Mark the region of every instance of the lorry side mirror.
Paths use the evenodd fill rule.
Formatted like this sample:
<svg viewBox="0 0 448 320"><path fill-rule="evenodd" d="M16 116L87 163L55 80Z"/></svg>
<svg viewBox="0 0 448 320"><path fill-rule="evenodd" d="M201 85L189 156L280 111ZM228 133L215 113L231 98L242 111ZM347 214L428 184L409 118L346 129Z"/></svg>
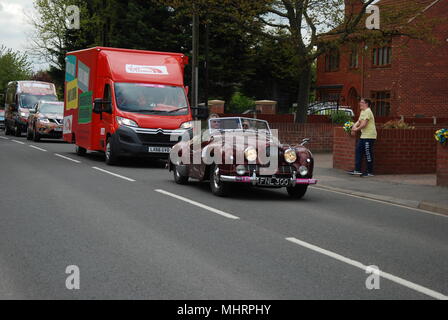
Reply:
<svg viewBox="0 0 448 320"><path fill-rule="evenodd" d="M95 99L94 102L93 113L97 114L101 114L102 112L102 110L103 100L99 98Z"/></svg>
<svg viewBox="0 0 448 320"><path fill-rule="evenodd" d="M13 104L10 104L11 111L14 111L12 112L18 111L18 108L16 103L11 103Z"/></svg>

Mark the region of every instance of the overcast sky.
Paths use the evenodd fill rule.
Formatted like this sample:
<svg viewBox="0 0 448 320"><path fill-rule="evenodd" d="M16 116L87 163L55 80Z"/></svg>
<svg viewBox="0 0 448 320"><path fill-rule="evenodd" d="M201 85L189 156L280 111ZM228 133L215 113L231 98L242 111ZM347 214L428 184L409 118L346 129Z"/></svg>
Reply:
<svg viewBox="0 0 448 320"><path fill-rule="evenodd" d="M28 21L27 16L31 16L34 12L33 5L33 0L0 0L0 45L4 45L15 50L24 51L28 49L27 41L33 30ZM45 69L48 67L48 63L36 60L33 63L33 70Z"/></svg>

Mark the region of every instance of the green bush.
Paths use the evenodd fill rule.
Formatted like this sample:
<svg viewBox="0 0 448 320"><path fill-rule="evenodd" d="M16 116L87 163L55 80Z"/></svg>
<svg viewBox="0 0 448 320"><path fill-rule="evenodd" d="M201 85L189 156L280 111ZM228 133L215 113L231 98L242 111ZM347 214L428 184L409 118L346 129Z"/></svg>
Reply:
<svg viewBox="0 0 448 320"><path fill-rule="evenodd" d="M255 107L255 101L252 99L239 92L235 92L231 98L230 104L230 108L231 112L236 113L241 113L249 109L254 109Z"/></svg>
<svg viewBox="0 0 448 320"><path fill-rule="evenodd" d="M333 124L345 124L346 122L353 121L353 119L350 115L343 111L334 111L329 115Z"/></svg>

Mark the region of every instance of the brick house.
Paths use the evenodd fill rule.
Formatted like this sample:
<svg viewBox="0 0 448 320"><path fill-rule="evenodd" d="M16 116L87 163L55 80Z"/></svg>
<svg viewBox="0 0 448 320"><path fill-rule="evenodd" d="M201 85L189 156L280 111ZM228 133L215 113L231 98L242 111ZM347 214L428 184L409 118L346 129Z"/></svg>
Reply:
<svg viewBox="0 0 448 320"><path fill-rule="evenodd" d="M340 105L349 105L358 114L358 99L362 97L371 98L375 105L373 110L377 116L396 117L402 116L409 117L448 117L448 23L446 19L443 23L438 23L433 30L434 36L439 40L433 44L419 40L411 40L407 37L397 36L392 37L388 45L380 47L358 43L354 45L349 45L319 57L317 63L317 96L319 100L324 101L339 99ZM423 17L430 19L445 19L448 15L448 0L418 0L421 7L420 14L409 19L405 23L414 23ZM360 12L363 6L362 0L346 0L346 14L353 12ZM382 10L386 10L388 3L397 6L406 6L407 0L381 0L378 4Z"/></svg>

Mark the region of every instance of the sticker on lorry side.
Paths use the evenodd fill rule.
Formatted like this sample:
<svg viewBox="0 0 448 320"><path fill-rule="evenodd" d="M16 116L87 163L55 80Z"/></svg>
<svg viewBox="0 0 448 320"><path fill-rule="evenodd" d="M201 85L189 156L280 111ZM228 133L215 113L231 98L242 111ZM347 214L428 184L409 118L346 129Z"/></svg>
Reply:
<svg viewBox="0 0 448 320"><path fill-rule="evenodd" d="M78 80L76 79L66 84L67 89L66 87L67 92L66 93L67 101L66 110L77 109L78 107Z"/></svg>
<svg viewBox="0 0 448 320"><path fill-rule="evenodd" d="M70 116L68 116L64 117L63 130L63 134L71 134L72 132L72 123L73 123L72 119L73 119L71 114Z"/></svg>
<svg viewBox="0 0 448 320"><path fill-rule="evenodd" d="M152 66L138 65L126 64L126 73L137 74L160 75L167 75L169 74L167 68L164 66Z"/></svg>
<svg viewBox="0 0 448 320"><path fill-rule="evenodd" d="M92 119L92 101L93 93L91 90L90 92L86 92L81 94L79 97L79 104L78 119L78 123L81 124L86 124L91 123Z"/></svg>
<svg viewBox="0 0 448 320"><path fill-rule="evenodd" d="M66 59L66 82L70 82L74 80L76 77L76 63L77 59L76 56L67 56Z"/></svg>
<svg viewBox="0 0 448 320"><path fill-rule="evenodd" d="M90 68L80 61L78 61L78 84L79 88L82 92L86 92L89 91L90 73Z"/></svg>

